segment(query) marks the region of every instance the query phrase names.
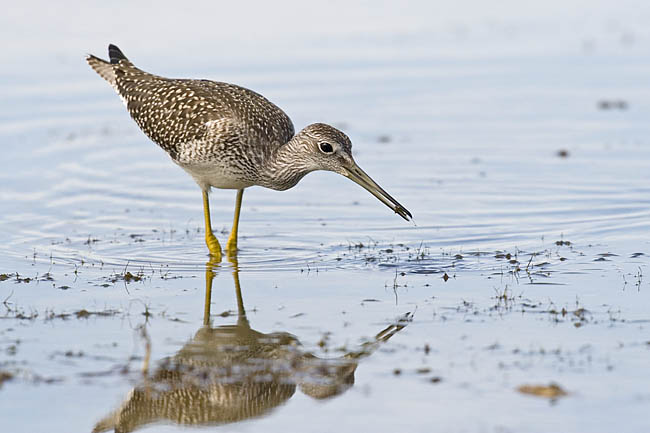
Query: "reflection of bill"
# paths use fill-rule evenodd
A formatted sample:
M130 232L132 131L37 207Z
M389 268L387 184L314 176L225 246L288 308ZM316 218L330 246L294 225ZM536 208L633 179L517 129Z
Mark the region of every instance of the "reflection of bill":
M210 295L214 275L210 263L206 269L206 299L204 325L195 335L175 356L162 360L156 370L131 391L122 406L95 425L94 432L114 431L129 432L151 423L166 421L187 425L206 425L230 423L264 415L285 402L294 394L297 386L304 394L317 399L326 399L342 394L354 384L354 374L360 359L370 355L382 342L386 341L408 324L412 315L407 314L355 350L335 359L322 359L310 353L302 352L297 337L285 332L265 334L251 329L245 314L236 264L233 272L238 304L238 324L213 327L210 323Z

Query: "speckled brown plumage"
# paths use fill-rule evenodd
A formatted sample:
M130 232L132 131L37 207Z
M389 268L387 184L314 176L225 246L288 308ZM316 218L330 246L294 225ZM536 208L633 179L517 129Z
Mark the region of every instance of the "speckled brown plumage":
M88 63L114 87L123 100L131 116L146 135L166 151L174 161L180 164L210 163L227 161L230 166L240 168L239 174L251 182L257 180L257 168L261 166L260 160L278 147L288 142L294 135L293 123L284 112L261 95L240 86L207 80L171 79L151 74L137 68L114 46L110 46L111 64L92 56L88 56Z

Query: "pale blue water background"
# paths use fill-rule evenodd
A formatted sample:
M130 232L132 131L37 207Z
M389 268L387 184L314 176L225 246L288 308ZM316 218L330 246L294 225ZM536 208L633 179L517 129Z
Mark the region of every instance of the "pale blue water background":
M327 357L318 343L327 332L332 347L352 346L368 339L407 312L415 313L411 323L358 365L354 386L339 397L319 402L299 392L265 417L205 430L240 431L443 431L448 432L647 431L649 335L650 173L650 77L648 16L632 2L592 2L488 5L466 2L453 6L432 3L342 2L320 7L298 3L181 6L164 2L92 4L28 2L7 9L0 22L4 44L0 84L0 136L3 162L0 179L0 272L12 277L0 283L0 312L0 368L17 376L0 387L0 415L6 432L91 431L97 422L119 406L139 380L138 371L144 349L136 328L144 323L144 305L152 312L146 326L152 342L152 364L177 352L202 325L205 260L200 194L191 179L140 133L111 89L84 64L87 51L104 57L107 43L117 43L139 67L162 75L207 78L238 83L264 94L290 114L297 129L317 120L332 123L349 133L359 164L415 215L415 224L406 223L357 186L332 173L311 173L295 189L281 193L255 188L246 191L242 212L239 262L242 293L253 329L294 334L306 350ZM213 313L236 309L231 267L225 264L214 281ZM212 194L213 226L228 231L235 199L232 190ZM558 383L571 394L555 402L517 393L518 385ZM118 310L111 317L48 319L48 315L82 310ZM127 267L149 276L141 283L110 282ZM598 109L601 100L626 101L627 109ZM520 273L509 274L517 265L495 255L519 252ZM179 431L174 424L153 424L143 431ZM496 297L506 289L515 298L504 305ZM235 317L213 317L214 325L234 323ZM16 319L16 311L39 316L32 320ZM583 322L570 311L588 309ZM15 274L36 280L17 284ZM567 308L566 317L548 313Z

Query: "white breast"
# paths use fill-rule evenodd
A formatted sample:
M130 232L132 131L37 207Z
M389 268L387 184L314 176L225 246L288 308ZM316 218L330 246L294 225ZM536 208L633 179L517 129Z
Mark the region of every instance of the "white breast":
M211 187L222 189L243 189L255 184L251 181L243 178L240 174L233 171L231 167L226 166L216 161L208 163L187 163L175 162L182 168L191 175L200 187L205 190Z

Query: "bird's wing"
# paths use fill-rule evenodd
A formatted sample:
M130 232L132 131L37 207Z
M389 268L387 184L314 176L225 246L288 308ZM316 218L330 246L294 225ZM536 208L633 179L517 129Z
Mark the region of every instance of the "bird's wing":
M275 147L286 143L294 134L294 129L290 119L284 112L261 95L239 86L206 80L170 79L150 74L140 70L124 59L114 64L115 80L117 91L123 99L131 116L147 135L169 153L175 160L185 143L222 139L224 144L242 140L257 147Z
M213 108L214 117L209 120L213 128L219 125L221 120L225 117L231 122L235 123L241 134L246 137L249 143L259 146L269 146L273 147L283 145L292 138L295 132L291 120L281 109L261 95L246 88L235 85L207 80L181 80L184 84L188 82L192 89L199 97L203 97Z

